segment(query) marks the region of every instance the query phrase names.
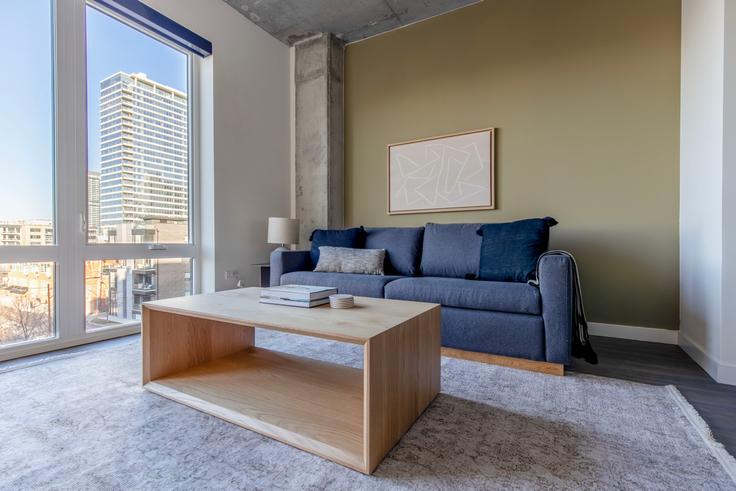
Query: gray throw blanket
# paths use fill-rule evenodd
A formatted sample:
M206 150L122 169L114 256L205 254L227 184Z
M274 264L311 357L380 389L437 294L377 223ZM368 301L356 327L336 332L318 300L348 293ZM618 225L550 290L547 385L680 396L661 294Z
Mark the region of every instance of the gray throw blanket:
M578 269L574 256L568 252L559 250L554 250L543 253L538 259L537 264L536 275L537 279L528 281L532 284L539 286L539 262L544 256L551 255L557 255L569 257L573 271L573 304L572 327L573 331L571 353L573 357L581 358L592 364L597 364L598 360L597 355L593 349L589 339L587 321L585 313Z

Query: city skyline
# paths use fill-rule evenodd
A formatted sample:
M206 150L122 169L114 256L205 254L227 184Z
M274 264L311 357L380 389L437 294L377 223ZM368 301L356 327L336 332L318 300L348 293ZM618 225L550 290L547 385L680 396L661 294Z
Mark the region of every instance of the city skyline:
M152 80L142 73L126 73L118 71L98 82L99 119L95 124L103 135L100 144L101 170L87 169L88 212L87 235L88 242L184 242L188 236L188 99L185 93ZM109 327L140 319L142 303L151 300L191 294L191 260L187 258L85 260L85 315L87 330ZM54 263L0 263L0 346L50 337L55 333L54 308ZM52 220L0 220L0 246L18 246L51 245L55 243Z
M7 54L10 63L23 77L0 77L0 104L3 108L5 117L0 120L0 131L8 137L4 146L0 148L0 167L6 189L0 196L0 220L51 220L53 215L53 61L52 24L50 0L29 0L12 3L0 18L0 40L6 47L20 43L28 48L24 51L10 50ZM119 71L130 73L143 72L156 81L187 93L188 59L186 55L126 25L91 7L87 7L87 14L88 170L99 171L99 129L95 126L99 116L99 83L107 77Z
M188 56L88 6L86 83L87 103L87 240L91 243L187 242L188 238L188 192L189 176L188 135ZM49 0L30 0L14 4L0 20L0 39L8 45L19 40L29 46L35 57L17 57L11 50L11 64L23 72L23 77L0 78L0 103L8 115L0 121L0 130L7 136L5 145L0 148L0 170L5 180L4 192L0 194L0 246L42 246L55 244L53 176L63 170L54 167L53 126L53 94L54 78L50 4ZM187 258L146 259L85 260L85 315L88 331L138 320L142 303L149 300L191 294L191 260ZM0 345L46 338L55 333L55 262L12 262L0 264ZM109 214L119 202L121 214L114 218ZM49 29L39 25L44 18Z
M142 73L130 74L118 71L100 81L98 96L100 111L96 125L104 135L101 141L99 152L102 158L100 171L88 169L87 178L88 211L87 216L87 237L90 242L148 242L162 240L170 242L185 242L188 237L188 99L186 94L151 79ZM54 243L51 220L0 220L0 245L48 245ZM44 241L31 241L33 227L44 226ZM135 228L141 226L146 230L136 235Z
M148 79L145 75L117 72L99 82L99 94L102 110L97 124L106 132L100 150L103 157L101 171L87 170L88 219L87 239L97 243L106 229L115 231L115 241L130 242L160 240L170 242L186 240L188 211L188 107L186 94ZM85 318L88 331L140 320L142 303L151 300L191 294L191 260L187 258L127 259L85 261ZM54 263L5 263L0 265L0 346L53 336L55 331L54 310ZM0 220L0 246L26 246L55 244L51 220L22 220ZM129 201L143 213L121 213L117 219L102 219L108 203ZM134 226L120 228L125 222ZM151 216L158 223L150 223Z

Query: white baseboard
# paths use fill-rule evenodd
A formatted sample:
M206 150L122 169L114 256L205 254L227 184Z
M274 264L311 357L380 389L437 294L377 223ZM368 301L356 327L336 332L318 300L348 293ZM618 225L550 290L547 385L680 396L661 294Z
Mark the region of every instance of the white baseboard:
M699 345L679 330L673 330L601 323L588 322L588 330L590 335L636 340L678 345L718 383L736 385L736 365L721 362L709 354Z
M707 353L699 344L695 342L685 334L681 332L680 337L680 347L717 382L730 385L736 385L736 365L724 363Z
M593 322L588 322L588 330L590 335L627 339L670 344L678 344L679 331L664 329L612 324Z

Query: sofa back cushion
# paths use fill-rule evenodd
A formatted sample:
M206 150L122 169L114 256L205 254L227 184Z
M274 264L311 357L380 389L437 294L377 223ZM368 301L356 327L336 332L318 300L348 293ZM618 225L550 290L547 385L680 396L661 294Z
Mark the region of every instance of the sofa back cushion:
M424 232L424 227L382 227L378 228L366 228L365 247L369 249L386 249L385 270L386 274L392 275L414 276L419 273L419 266L422 250L422 240Z
M365 243L365 231L362 226L357 228L343 229L315 229L310 236L311 245L310 254L313 268L317 265L319 260L319 246L327 246L353 248L363 248Z
M520 220L508 223L483 224L477 232L482 238L479 276L480 280L510 282L525 282L534 277L539 256L547 251L549 239L549 228L557 223L552 217Z
M471 278L477 277L480 259L480 250L482 238L477 234L480 224L440 224L428 223L425 227L423 242L421 262L421 272L423 276L432 276L462 278Z

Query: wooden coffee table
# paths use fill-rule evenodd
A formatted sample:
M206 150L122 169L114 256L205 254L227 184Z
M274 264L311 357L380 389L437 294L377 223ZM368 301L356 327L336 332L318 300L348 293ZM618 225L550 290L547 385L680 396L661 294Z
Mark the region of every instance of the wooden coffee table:
M143 384L147 390L367 474L371 473L440 391L440 306L435 304L357 297L354 309L338 310L323 306L311 309L259 304L259 288L249 288L149 302L143 305ZM363 345L363 370L256 347L253 326L355 344Z

